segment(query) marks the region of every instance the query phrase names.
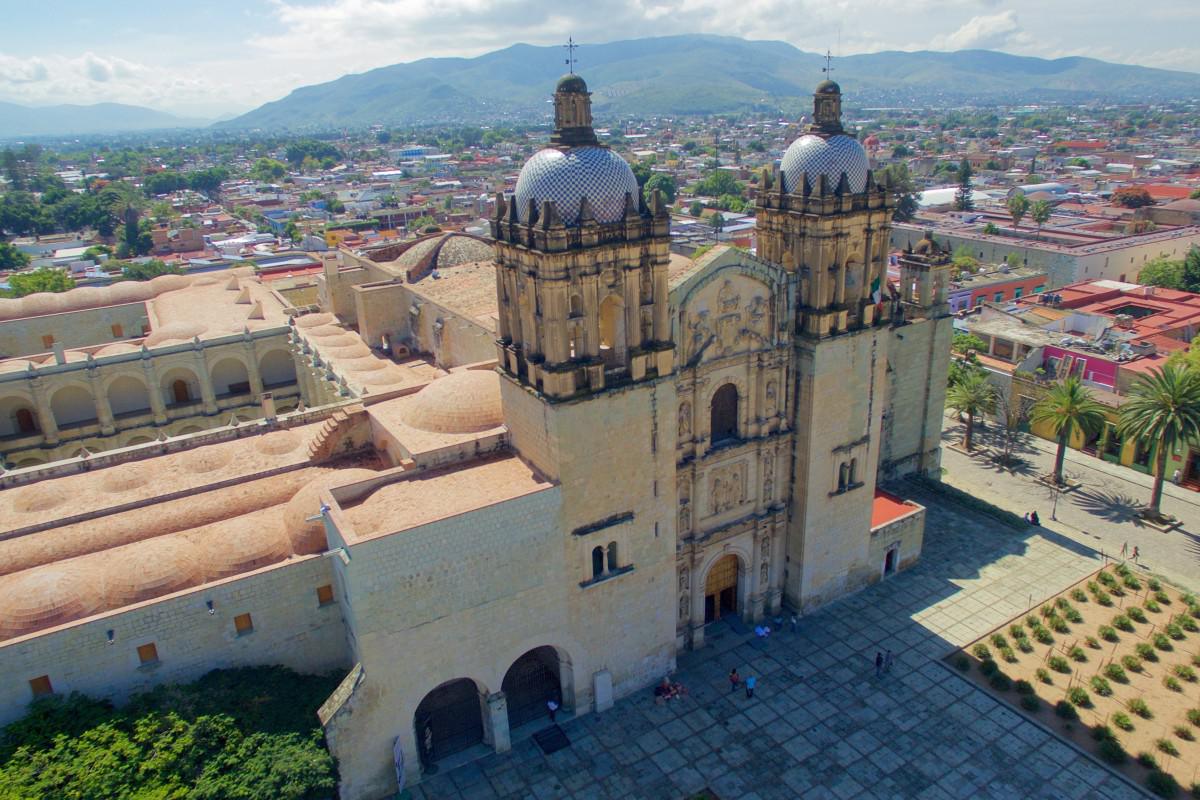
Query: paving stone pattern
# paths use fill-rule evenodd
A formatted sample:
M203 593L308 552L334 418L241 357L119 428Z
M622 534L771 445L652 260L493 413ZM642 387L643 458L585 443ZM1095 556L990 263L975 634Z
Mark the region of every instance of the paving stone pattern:
M1047 530L1015 532L913 485L900 490L929 507L924 556L915 568L803 618L796 635L786 630L761 643L716 625L703 651L680 654L677 678L690 689L689 697L656 707L649 689L623 699L606 714L587 714L563 724L573 746L547 757L529 740L515 744L512 751L434 776L410 791L412 798L457 798L677 800L708 786L724 800L856 798L1139 798L1143 794L937 663L940 657L1072 583L1099 566L1096 556L1084 546ZM760 677L753 700L729 691L727 672L736 665L741 675ZM891 648L896 664L882 679L875 678L874 653Z

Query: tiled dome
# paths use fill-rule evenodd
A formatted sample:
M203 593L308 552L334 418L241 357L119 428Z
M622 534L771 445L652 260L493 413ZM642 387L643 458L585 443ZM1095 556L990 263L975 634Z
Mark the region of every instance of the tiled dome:
M40 629L62 624L91 615L100 609L104 602L104 578L96 569L88 569L78 562L74 564L55 564L37 568L0 580L0 639L9 638Z
M291 548L281 521L260 518L252 524L248 521L241 527L222 523L207 526L185 533L186 538L195 543L200 550L210 580L229 577L283 561L291 556Z
M866 188L869 163L865 150L855 138L844 134L833 135L826 138L812 134L807 134L793 141L784 154L781 164L784 191L790 193L801 193L800 176L806 174L809 191L816 190L818 175L826 175L829 191L836 190L843 172L847 175L849 188L852 193L861 193Z
M526 162L519 175L514 194L519 220L528 223L529 200L535 200L540 214L543 201L555 201L559 215L565 225L575 225L579 221L581 201L587 196L597 223L618 222L624 215L626 193L636 201L639 189L636 179L628 163L613 151L599 146L581 146L562 150L550 148L539 151Z
M503 424L500 390L499 375L492 370L467 370L444 376L432 382L415 395L404 415L405 422L413 428L436 433L465 433L483 431Z
M104 563L107 608L116 608L150 599L203 583L206 576L199 548L192 542L181 536L164 536L114 549L98 557Z

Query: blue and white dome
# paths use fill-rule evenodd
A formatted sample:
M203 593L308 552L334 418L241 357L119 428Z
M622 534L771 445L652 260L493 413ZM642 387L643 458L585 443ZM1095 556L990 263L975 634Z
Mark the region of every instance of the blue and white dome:
M806 175L809 191L816 191L818 175L827 175L827 186L831 192L838 187L843 171L847 176L849 188L852 193L860 193L865 190L870 167L867 155L861 144L853 137L843 134L824 137L808 133L795 140L787 149L781 161L781 169L784 191L788 193L802 193L804 188L800 185L801 175Z
M564 150L550 148L539 151L526 162L519 175L514 194L519 220L524 223L528 222L530 200L535 200L540 215L542 202L554 200L559 215L566 226L578 225L582 200L586 195L597 223L611 223L623 219L627 192L637 201L639 189L636 179L628 163L613 151L600 146L580 146Z

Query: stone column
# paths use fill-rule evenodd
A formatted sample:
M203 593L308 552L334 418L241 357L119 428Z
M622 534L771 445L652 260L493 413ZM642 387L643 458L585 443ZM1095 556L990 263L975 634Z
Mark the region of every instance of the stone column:
M194 354L197 375L200 385L204 413L209 416L218 413L218 408L213 385L205 356L201 345L197 344Z
M702 551L697 551L694 556L692 567L692 579L691 584L692 608L690 624L692 649L701 649L704 645L704 592L706 575L701 571L703 560L703 555ZM697 521L695 511L693 511L693 531L696 527ZM693 497L693 508L698 508L697 499Z
M35 404L35 410L38 419L38 423L47 445L56 445L59 441L59 430L47 397L42 377L33 377L30 382Z
M748 615L753 622L757 623L762 620L764 586L761 585L760 574L761 559L760 555L761 531L760 526L756 525L753 534L752 541L753 551L748 571L747 582L749 606Z
M245 344L248 378L251 391L255 401L259 401L265 389L260 371L255 348L253 341L249 340Z
M87 369L89 383L92 393L100 429L103 435L110 435L115 433L115 422L109 401L106 394L102 391L102 387L96 372L96 368L92 366Z
M623 271L623 286L625 337L625 353L621 354L621 364L627 366L630 362L629 352L642 345L640 289L640 270Z
M155 368L152 359L147 356L142 359L142 367L148 389L149 398L155 425L164 425L168 421L165 402L163 396L163 391Z
M654 300L653 321L653 334L655 342L665 342L670 340L670 318L669 307L668 268L667 263L657 264L653 267L653 296Z
M485 736L488 743L492 745L496 753L503 753L511 750L511 739L507 711L506 695L501 691L485 696L484 701L486 712L484 719Z

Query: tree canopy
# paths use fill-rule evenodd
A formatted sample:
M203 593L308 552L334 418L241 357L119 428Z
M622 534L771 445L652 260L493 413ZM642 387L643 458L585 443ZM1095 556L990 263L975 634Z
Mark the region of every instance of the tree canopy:
M44 267L28 272L10 274L8 281L12 296L19 297L41 292L57 293L66 291L75 287L75 281L65 270Z
M915 216L918 209L918 203L916 197L916 185L906 163L898 162L886 166L880 173L881 179L896 196L896 204L893 214L893 219L897 221L909 221Z
M169 265L159 259L151 259L144 262L130 262L122 264L122 276L124 280L145 281L165 274L183 274L182 270L176 265Z
M0 241L0 270L18 270L28 265L30 259L28 255L17 249L17 247L7 242Z
M730 170L713 169L694 187L694 193L699 195L717 197L724 195L730 195L740 198L744 197L744 186L734 178Z
M1137 208L1155 204L1149 193L1146 189L1138 187L1123 187L1115 191L1112 196L1112 204L1118 206L1126 208Z
M675 179L671 175L664 173L655 173L649 177L644 186L644 193L648 203L654 190L658 189L662 194L668 204L674 203L677 195L677 187Z

